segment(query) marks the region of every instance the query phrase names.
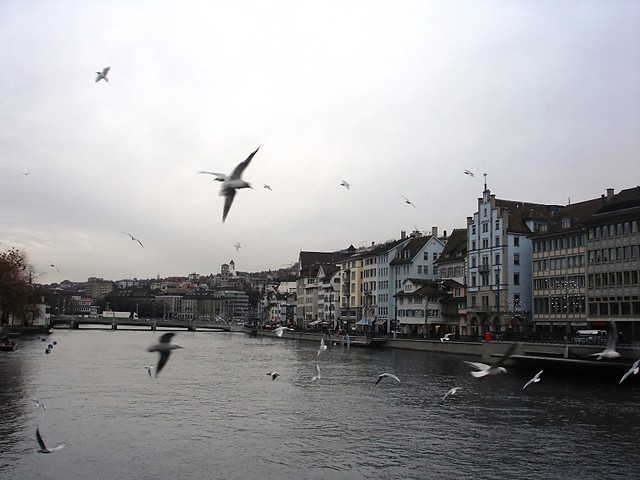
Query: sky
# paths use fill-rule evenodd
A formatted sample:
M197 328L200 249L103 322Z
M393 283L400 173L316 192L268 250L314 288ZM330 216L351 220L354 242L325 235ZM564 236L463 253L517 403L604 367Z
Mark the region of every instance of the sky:
M205 1L1 1L0 5L0 250L22 249L38 274L37 282L83 281L92 276L115 279L218 273L222 264L234 261L237 270L250 272L281 268L296 263L300 251L332 251L400 238L401 232L462 229L475 211L485 182L500 199L564 205L598 197L611 187L618 191L640 185L640 2L633 0L591 1L493 0ZM228 173L259 146L259 150L242 176L255 188L239 190L226 221L222 222L223 199L212 176L197 174L201 170ZM95 82L96 72L107 66L109 82ZM132 241L123 231L135 235L145 246Z

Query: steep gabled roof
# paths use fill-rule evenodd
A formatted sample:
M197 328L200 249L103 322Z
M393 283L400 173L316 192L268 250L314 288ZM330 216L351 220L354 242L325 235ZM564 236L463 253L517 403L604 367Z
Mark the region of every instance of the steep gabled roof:
M414 259L423 248L434 236L429 235L427 236L415 237L410 240L406 246L398 251L396 258L391 261L389 265L396 266L394 265L407 264L412 263Z
M441 262L449 260L458 260L465 257L468 249L467 243L468 237L466 228L464 229L454 229L451 233L441 255L439 257L437 261Z

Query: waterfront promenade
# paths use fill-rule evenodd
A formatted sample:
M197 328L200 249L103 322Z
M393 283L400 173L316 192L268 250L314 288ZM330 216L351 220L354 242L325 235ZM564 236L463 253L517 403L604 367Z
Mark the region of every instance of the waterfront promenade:
M634 345L621 346L616 349L622 356L617 360L597 360L591 355L600 352L604 348L600 341L590 344L582 343L578 337L569 339L571 343L534 341L530 334L505 336L503 340L478 341L465 338L460 341L454 340L442 341L438 339L424 339L396 336L383 336L373 337L376 341L372 346L384 349L396 349L470 356L480 358L482 362L490 364L502 355L514 342L518 344L512 358L505 364L510 367L532 369L544 369L570 373L618 377L627 370L632 363L640 357L640 348ZM322 337L328 338L326 332L294 331L285 331L282 338L303 341L319 342ZM344 336L329 334L329 341L334 347L357 348L366 344L357 341L363 336L351 336L352 342L347 342ZM262 336L278 337L269 329L256 329L253 333Z

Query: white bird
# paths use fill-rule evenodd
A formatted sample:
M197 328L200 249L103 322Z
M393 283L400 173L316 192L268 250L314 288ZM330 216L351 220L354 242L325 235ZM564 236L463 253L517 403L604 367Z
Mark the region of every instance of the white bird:
M236 251L239 251L240 248L242 248L240 243L235 244L234 246L236 249Z
M529 380L522 388L523 390L533 383L536 383L540 381L541 379L540 377L543 372L543 370L540 371L534 375L534 377Z
M440 340L442 342L451 340L450 339L450 337L454 334L452 333L448 333L441 337Z
M507 372L507 370L502 366L513 353L517 345L515 342L509 348L505 354L495 362L490 365L479 362L474 362L464 361L469 365L478 371L470 371L471 375L477 378L481 379L487 376L494 375Z
M414 204L403 195L401 195L405 201L405 203L406 203L414 207L415 208L417 208Z
M621 383L628 377L632 374L636 375L640 370L640 359L635 361L628 371L623 375L619 383L620 384Z
M282 337L285 330L286 331L294 331L294 329L292 328L287 327L283 326L280 326L274 329L275 336Z
M456 395L458 391L462 389L464 387L453 387L443 396L442 401L444 401L448 396L452 395Z
M384 378L388 377L393 379L400 383L400 380L396 375L388 373L383 373L379 375L375 384L376 385Z
M248 156L245 160L237 165L228 177L225 176L222 182L219 195L225 197L222 221L224 222L228 214L234 199L237 190L243 188L252 188L250 184L242 179L242 174L251 161L255 154L256 154L260 147L258 147L255 151Z
M159 352L159 359L156 368L156 372L155 376L157 377L160 372L167 362L169 358L171 351L175 349L184 348L176 344L170 342L175 333L169 332L160 336L158 343L155 344L148 348L148 352Z
M55 451L57 451L63 448L67 444L64 444L64 443L50 449L46 447L46 445L38 429L37 428L36 433L36 439L40 448L39 451L41 453L51 453Z
M51 267L56 269L59 274L60 272L60 271L58 267L54 264L49 265L51 266Z
M37 407L41 407L44 410L46 410L46 406L40 402L36 399L32 399Z
M134 236L131 234L127 232L122 231L121 233L128 235L131 239L133 241L137 241L144 249L144 246L142 242Z
M470 175L468 176L474 177L474 173L469 170L465 169L464 172L466 175Z
M327 346L325 345L324 336L321 339L321 340L318 352L317 351L317 356L318 356L324 351L327 349Z
M312 377L312 381L318 380L322 379L321 378L320 368L318 364L316 362L315 367L316 371L316 375Z
M269 186L271 185L265 184L264 183L263 188L267 189L271 191L273 189Z
M346 189L350 189L351 183L350 185L347 181L343 180L342 181L340 184L342 186L346 187Z
M584 356L596 356L598 361L599 360L603 359L601 358L612 359L618 358L622 355L616 351L617 333L617 329L616 322L610 320L611 328L608 334L607 340L607 344L604 350L600 352L592 354L586 355Z
M269 375L270 375L273 381L274 380L279 376L280 376L280 374L274 371L266 374Z
M150 378L152 378L152 373L153 367L151 366L145 366L144 368L146 369L148 373Z
M103 79L107 82L108 82L108 80L107 75L110 69L110 66L106 67L105 66L101 72L100 71L96 72L97 74L97 76L95 82L97 82Z

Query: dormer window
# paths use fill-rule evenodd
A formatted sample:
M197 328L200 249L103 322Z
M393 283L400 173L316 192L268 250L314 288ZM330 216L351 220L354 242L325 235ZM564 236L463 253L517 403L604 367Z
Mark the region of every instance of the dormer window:
M570 228L571 226L571 219L569 218L563 218L562 221L561 225L563 229Z

